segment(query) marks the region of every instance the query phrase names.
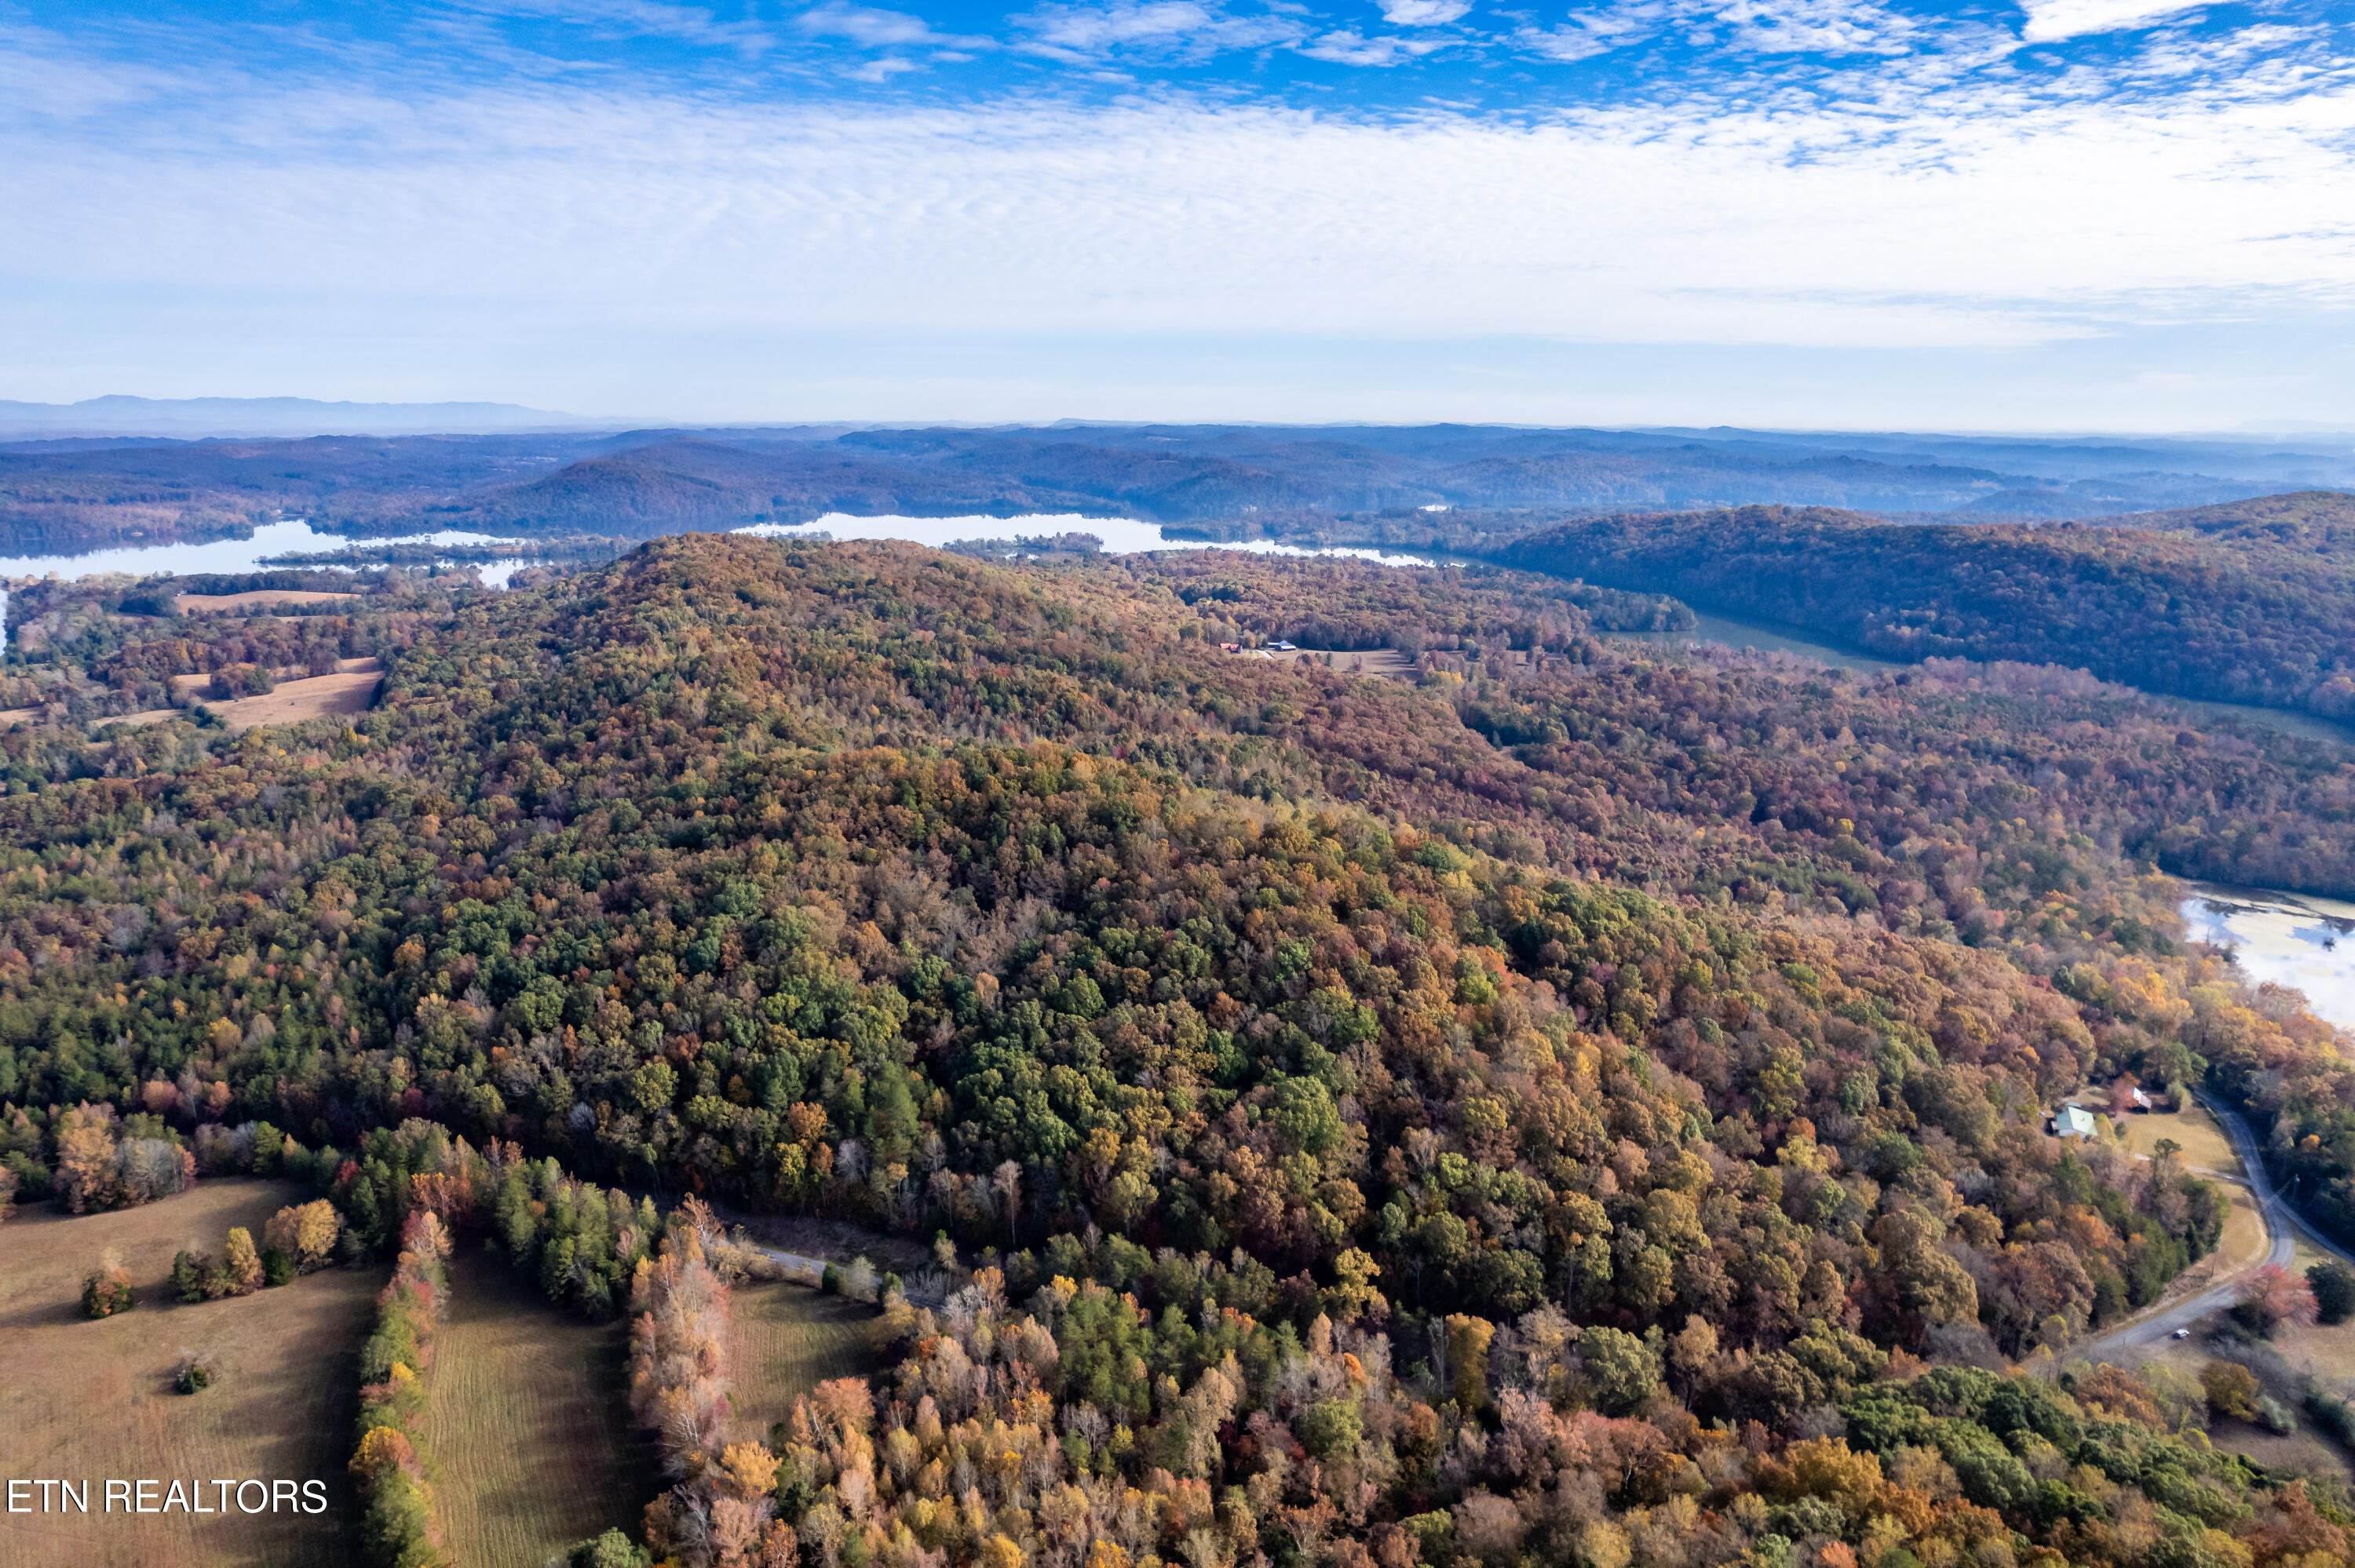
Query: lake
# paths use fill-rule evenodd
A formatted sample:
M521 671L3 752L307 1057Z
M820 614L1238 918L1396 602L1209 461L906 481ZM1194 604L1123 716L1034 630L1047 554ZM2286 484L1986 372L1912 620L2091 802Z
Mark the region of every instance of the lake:
M1262 555L1293 556L1336 556L1401 565L1449 565L1415 553L1355 547L1304 548L1261 541L1230 543L1167 537L1162 524L1135 519L1090 517L1079 514L1034 514L1003 518L979 515L940 518L918 518L892 515L856 517L834 513L805 524L757 524L736 532L776 538L807 538L821 533L837 540L900 540L938 547L961 540L1013 540L1082 532L1096 536L1109 554L1184 549L1230 549Z
M285 519L255 525L250 537L109 548L70 555L0 556L0 579L42 578L53 574L67 580L118 573L138 576L215 573L238 574L264 569L263 559L285 554L337 551L356 544L368 546L400 544L450 546L511 542L491 535L448 530L389 539L356 540L314 530L303 519ZM474 567L486 584L502 588L512 573L534 563L517 558ZM5 624L5 590L0 590L0 624Z
M2193 883L2180 908L2192 938L2232 950L2238 969L2252 985L2270 981L2304 992L2314 1013L2343 1027L2355 1028L2355 904L2314 895Z

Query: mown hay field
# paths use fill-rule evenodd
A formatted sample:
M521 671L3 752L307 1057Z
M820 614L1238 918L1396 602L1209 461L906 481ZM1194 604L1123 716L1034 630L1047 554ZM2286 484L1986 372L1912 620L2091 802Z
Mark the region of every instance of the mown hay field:
M634 1536L660 1480L655 1450L632 1425L626 1393L626 1324L595 1324L549 1303L533 1281L518 1276L502 1258L463 1245L452 1264L450 1309L436 1336L426 1437L436 1509L444 1539L459 1563L536 1567L576 1542L615 1526Z
M2180 1147L2183 1165L2193 1170L2232 1174L2241 1171L2241 1160L2225 1132L2201 1106L2192 1101L2181 1112L2152 1112L2118 1118L2115 1123L2121 1146L2129 1153L2145 1158L2154 1156L2158 1140L2170 1139Z
M218 612L231 611L266 604L289 604L308 605L361 598L357 593L308 590L261 589L219 595L185 593L176 596L175 608L183 615L209 611Z
M868 1330L878 1316L875 1307L793 1283L746 1283L736 1289L733 1301L730 1366L740 1436L765 1440L773 1425L788 1417L794 1399L827 1379L866 1375L874 1365Z
M185 1307L173 1301L167 1282L173 1253L186 1245L218 1255L228 1228L242 1224L259 1239L270 1214L311 1194L288 1183L209 1180L186 1194L135 1209L70 1218L42 1205L0 1226L0 1478L88 1479L91 1514L0 1514L0 1565L10 1568L75 1568L87 1564L346 1564L359 1558L346 1469L357 1408L357 1351L370 1328L383 1271L329 1270L248 1297ZM323 1480L331 1503L325 1515L102 1514L105 1479L250 1479ZM84 1319L78 1302L81 1283L108 1246L119 1249L139 1298L135 1308L103 1321ZM220 1374L214 1387L187 1397L174 1392L172 1379L183 1347L209 1352Z

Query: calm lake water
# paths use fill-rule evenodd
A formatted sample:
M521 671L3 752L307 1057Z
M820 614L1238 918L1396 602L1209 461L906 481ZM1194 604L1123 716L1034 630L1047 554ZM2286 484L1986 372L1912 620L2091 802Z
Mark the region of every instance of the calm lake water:
M316 531L299 518L258 524L250 538L109 548L70 555L0 556L0 579L39 578L53 575L69 580L116 573L142 576L160 574L241 573L261 569L264 558L284 554L336 551L349 546L400 544L447 546L506 543L497 536L448 530L389 539L354 540ZM534 563L517 559L474 567L487 585L503 588L512 573ZM5 609L5 593L0 591L0 609Z
M1162 524L1133 519L1090 517L1079 514L1037 514L1003 518L988 516L916 518L892 515L855 517L836 513L800 525L758 524L737 532L779 538L808 537L821 533L837 540L901 540L938 547L958 540L1012 540L1084 532L1103 540L1107 554L1182 549L1234 549L1254 554L1292 556L1338 556L1402 565L1441 565L1423 555L1367 548L1305 549L1262 541L1226 543L1166 537Z
M2238 968L2252 984L2270 981L2303 991L2316 1014L2343 1027L2355 1028L2355 904L2313 895L2194 883L2180 909L2192 938L2233 950Z

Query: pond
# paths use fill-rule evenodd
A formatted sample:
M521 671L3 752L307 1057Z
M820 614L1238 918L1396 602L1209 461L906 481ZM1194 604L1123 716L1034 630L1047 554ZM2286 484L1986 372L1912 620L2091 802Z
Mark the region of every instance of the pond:
M2315 1014L2344 1027L2355 1028L2355 904L2315 895L2191 882L2180 909L2192 939L2231 950L2239 969L2251 985L2270 981L2304 992Z

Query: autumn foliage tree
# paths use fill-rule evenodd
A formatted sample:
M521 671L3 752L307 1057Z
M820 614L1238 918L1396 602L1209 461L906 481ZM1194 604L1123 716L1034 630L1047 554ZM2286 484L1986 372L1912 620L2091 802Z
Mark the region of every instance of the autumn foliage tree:
M425 1463L419 1456L427 1401L421 1374L432 1361L434 1330L446 1299L450 1236L437 1213L418 1209L403 1223L400 1249L391 1278L378 1297L377 1323L361 1353L362 1389L358 1442L349 1466L363 1499L362 1542L371 1561L389 1568L435 1568L447 1561L437 1536Z
M677 1225L656 1258L640 1261L633 1285L630 1375L633 1404L641 1424L652 1429L674 1486L646 1510L646 1537L658 1556L700 1568L793 1568L798 1548L794 1531L774 1520L773 1487L779 1461L759 1442L729 1442L726 1370L730 1287L705 1257L702 1223Z
M2313 1322L2317 1315L2317 1298L2307 1280L2278 1266L2268 1265L2250 1274L2242 1283L2232 1312L2235 1320L2260 1337L2270 1338L2282 1323Z
M336 1244L342 1229L342 1220L334 1203L320 1198L303 1204L283 1206L265 1224L264 1247L279 1252L302 1274L325 1266L332 1260Z
M227 1234L221 1266L229 1295L250 1295L261 1288L265 1282L263 1267L250 1231L244 1227L231 1227Z
M136 1298L128 1273L115 1249L108 1248L102 1253L98 1266L85 1279L80 1297L82 1310L89 1319L110 1318L136 1305Z

